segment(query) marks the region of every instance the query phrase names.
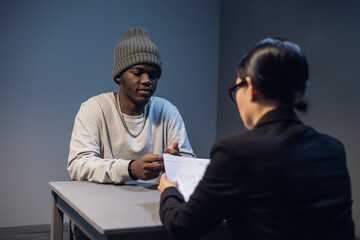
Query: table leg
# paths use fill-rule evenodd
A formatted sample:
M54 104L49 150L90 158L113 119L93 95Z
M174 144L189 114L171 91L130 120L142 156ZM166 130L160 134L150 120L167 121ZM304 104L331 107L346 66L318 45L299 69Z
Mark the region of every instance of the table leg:
M53 191L52 194L52 203L51 222L51 240L63 240L63 212L58 208L56 203L57 197L57 196Z

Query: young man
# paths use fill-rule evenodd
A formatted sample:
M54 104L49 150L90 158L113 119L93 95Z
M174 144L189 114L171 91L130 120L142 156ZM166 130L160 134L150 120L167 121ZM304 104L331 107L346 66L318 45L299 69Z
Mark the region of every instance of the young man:
M165 99L153 96L159 79L161 75L161 69L162 65L158 48L150 39L146 31L142 28L134 28L126 31L115 48L114 55L113 79L119 85L120 89L118 93L108 92L91 98L82 104L76 117L72 134L67 169L72 180L86 180L94 182L122 184L129 180L150 180L158 177L163 168L163 152L179 155L194 155L186 133L185 126L180 114L175 106Z

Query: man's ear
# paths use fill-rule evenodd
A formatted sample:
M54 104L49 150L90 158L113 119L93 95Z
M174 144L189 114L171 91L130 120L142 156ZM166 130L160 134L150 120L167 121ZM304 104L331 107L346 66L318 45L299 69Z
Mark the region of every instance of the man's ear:
M247 83L248 87L248 91L250 92L250 100L254 102L255 101L257 100L258 96L258 92L253 83L251 77L247 76L245 79Z
M120 85L121 81L121 77L117 77L116 79L115 77L115 81Z

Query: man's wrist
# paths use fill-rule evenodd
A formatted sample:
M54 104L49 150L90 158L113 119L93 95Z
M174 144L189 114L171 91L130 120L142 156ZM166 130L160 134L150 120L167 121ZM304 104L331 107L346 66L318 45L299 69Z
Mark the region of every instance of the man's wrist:
M135 160L131 160L128 165L128 173L131 179L134 180L138 180L138 178L134 176L132 172L131 165Z

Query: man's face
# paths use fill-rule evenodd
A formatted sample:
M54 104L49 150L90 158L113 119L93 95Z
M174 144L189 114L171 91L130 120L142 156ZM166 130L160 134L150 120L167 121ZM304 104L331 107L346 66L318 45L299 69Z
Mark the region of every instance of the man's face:
M160 75L160 71L155 67L148 65L135 65L130 68L123 73L120 78L116 79L120 86L120 96L123 101L130 101L137 105L146 104L154 93L156 89L158 79Z

